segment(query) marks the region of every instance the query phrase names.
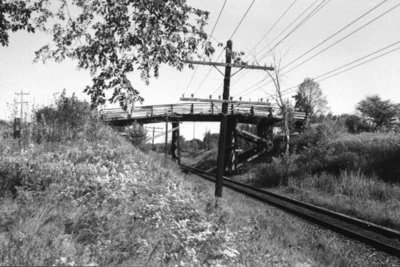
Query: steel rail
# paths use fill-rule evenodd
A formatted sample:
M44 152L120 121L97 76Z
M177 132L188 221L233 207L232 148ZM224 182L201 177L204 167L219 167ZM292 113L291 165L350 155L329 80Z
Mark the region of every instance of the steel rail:
M231 179L224 177L223 182L225 186L255 199L265 202L283 210L331 230L338 232L346 236L369 245L381 251L400 257L400 232L365 221L347 215L309 204L287 197L274 193L237 182ZM214 175L207 172L183 165L180 165L182 169L193 173L211 181L215 181Z

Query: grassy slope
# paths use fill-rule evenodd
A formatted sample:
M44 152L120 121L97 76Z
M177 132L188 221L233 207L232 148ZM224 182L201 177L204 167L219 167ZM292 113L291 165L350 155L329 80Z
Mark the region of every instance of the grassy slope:
M143 154L105 128L99 128L89 140L83 139L73 143L34 146L21 153L8 144L0 144L0 265L54 265L95 264L108 265L113 264L158 266L163 265L217 265L284 266L348 266L352 264L362 266L398 266L399 262L380 253L372 252L360 244L343 239L335 234L317 228L271 207L244 197L229 190L224 190L224 198L216 209L212 196L213 189L211 184L191 176L184 176L174 167L163 168L157 157ZM6 190L14 187L10 180L20 184L14 198Z
M400 138L399 134L383 133L363 133L361 134L343 134L330 141L326 147L314 147L308 151L303 151L302 155L296 155L275 159L272 164L266 164L259 166L254 166L254 171L245 176L238 178L245 181L260 183L264 186L278 186L283 176L288 178L288 186L276 187L277 191L297 199L334 210L388 227L400 230L400 188L399 184ZM316 167L323 171L313 175L304 173L304 169L309 171Z

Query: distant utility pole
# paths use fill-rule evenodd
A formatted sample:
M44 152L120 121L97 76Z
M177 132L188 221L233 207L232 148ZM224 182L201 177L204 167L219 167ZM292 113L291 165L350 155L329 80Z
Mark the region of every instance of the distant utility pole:
M260 66L256 66L244 64L232 64L232 41L228 39L226 49L226 62L224 63L213 62L197 61L183 61L186 63L202 65L210 65L215 67L220 66L224 66L225 68L224 80L223 97L221 117L219 140L218 152L217 165L217 171L215 193L215 197L222 197L222 193L223 175L225 170L225 166L226 144L227 139L231 139L231 137L227 136L228 120L228 105L230 85L231 73L231 68L239 68L239 71L243 69L253 69L269 71L273 71L275 69L272 67Z
M29 93L24 93L21 89L21 92L19 93L15 93L16 95L21 97L21 101L20 102L16 102L16 104L20 104L21 105L20 112L20 119L14 118L14 138L19 138L20 140L20 146L21 144L21 137L23 118L23 105L28 103L26 100L24 103L23 98L24 95L29 95Z
M152 149L154 146L154 141L155 131L155 127L153 127L152 136Z
M28 103L26 100L24 103L23 98L24 95L28 95L31 93L24 93L21 89L21 92L19 93L15 93L15 94L20 96L21 97L21 101L20 102L16 102L17 104L21 104L20 113L20 117L22 122L23 116L23 106L24 104L28 104Z

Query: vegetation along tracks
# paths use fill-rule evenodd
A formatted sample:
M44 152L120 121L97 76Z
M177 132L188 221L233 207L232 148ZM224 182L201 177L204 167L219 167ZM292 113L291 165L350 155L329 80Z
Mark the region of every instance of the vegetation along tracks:
M365 221L309 204L267 191L243 184L228 178L224 177L223 184L227 187L253 198L267 203L307 220L351 238L365 243L377 249L396 256L400 256L400 232ZM193 173L211 181L216 181L213 174L187 166L181 164L181 168L185 171Z

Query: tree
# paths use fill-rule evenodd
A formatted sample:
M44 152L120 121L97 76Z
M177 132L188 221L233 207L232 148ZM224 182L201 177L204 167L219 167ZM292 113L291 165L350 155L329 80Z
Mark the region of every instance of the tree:
M46 18L50 16L50 13L46 7L49 0L26 0L22 1L12 0L0 0L0 44L3 46L8 46L9 42L9 35L10 31L15 32L21 30L25 30L34 33L37 26L46 21Z
M350 133L353 133L366 132L370 131L370 128L368 124L363 119L356 115L348 115L345 119L344 123Z
M93 77L91 86L87 86L84 91L91 96L92 105L104 104L107 99L113 102L119 102L121 106L126 109L137 101L143 101L138 90L134 87L129 79L128 74L135 72L148 84L151 77L158 77L160 64L167 64L180 70L184 67L182 61L191 57L208 38L203 29L208 18L208 12L188 6L185 0L167 0L163 1L147 0L138 1L122 0L81 0L73 1L70 8L66 0L58 0L61 4L57 12L53 14L57 22L50 29L53 39L53 44L48 44L36 52L36 60L44 60L53 59L58 62L68 58L76 59L79 68L90 70ZM213 51L208 41L204 49L207 56ZM111 89L112 95L106 95L107 89Z
M276 94L271 96L275 99L275 100L280 110L280 112L283 118L283 128L285 135L286 142L285 153L289 155L290 133L290 115L291 109L290 105L288 101L284 101L280 82L280 66L281 60L277 60L274 54L273 58L274 66L274 70L272 75L270 72L267 72L268 76L270 77L273 82L275 88L275 92Z
M74 93L71 97L67 96L65 88L55 100L55 106L45 106L35 111L36 122L43 127L47 134L42 133L38 135L37 140L39 143L43 138L49 141L72 140L77 138L79 134L84 131L85 125L86 122L91 120L91 112L89 103L78 99Z
M219 134L217 133L213 133L213 134L209 131L207 131L204 135L203 139L203 143L205 147L206 150L210 150L214 149L218 147L219 138Z
M141 125L136 123L125 129L125 133L127 133L127 137L131 140L132 144L141 148L144 148L146 142L147 136L147 130Z
M373 96L368 96L357 104L356 108L363 116L371 121L375 130L383 126L387 126L391 125L392 119L398 114L399 110L399 105L394 104L389 100L383 100L377 95L371 95Z
M296 101L295 108L302 110L306 113L306 121L317 118L317 116L322 115L326 112L327 108L327 102L326 97L322 94L322 90L317 82L310 78L305 78L303 82L299 86L296 94L294 97Z

